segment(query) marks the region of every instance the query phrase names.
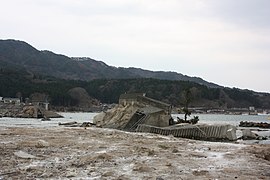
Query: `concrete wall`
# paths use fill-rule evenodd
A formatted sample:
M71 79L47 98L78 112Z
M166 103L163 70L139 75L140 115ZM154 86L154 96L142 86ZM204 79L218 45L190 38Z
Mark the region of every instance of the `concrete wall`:
M171 106L168 104L164 103L160 101L155 100L147 97L142 96L138 96L138 102L145 104L150 105L154 107L155 107L165 110L167 114L171 114Z
M161 127L165 127L169 126L169 120L171 117L170 115L166 115L164 112L164 114L158 113L154 113L152 114L147 116L146 121L145 119L144 124L154 126Z
M207 140L225 140L232 141L237 139L236 134L236 127L231 125L208 125L200 126L192 125L184 126L176 128L163 128L162 128L143 124L139 125L136 131L138 132L142 132L153 133L164 135L173 135L174 137L178 137L194 139Z
M132 104L133 105L135 103L150 105L154 107L156 107L165 110L167 114L171 114L171 107L170 105L160 101L146 97L140 94L124 94L120 96L119 100L119 104L125 106L128 104Z

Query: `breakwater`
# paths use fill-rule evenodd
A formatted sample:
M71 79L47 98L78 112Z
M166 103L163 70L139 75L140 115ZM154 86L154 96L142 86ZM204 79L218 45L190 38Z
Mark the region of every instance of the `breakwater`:
M236 134L236 127L231 125L225 124L227 125L193 125L175 126L163 128L141 124L137 127L136 131L139 132L153 133L163 135L172 135L175 137L179 137L192 139L209 140L225 140L232 141L237 139Z

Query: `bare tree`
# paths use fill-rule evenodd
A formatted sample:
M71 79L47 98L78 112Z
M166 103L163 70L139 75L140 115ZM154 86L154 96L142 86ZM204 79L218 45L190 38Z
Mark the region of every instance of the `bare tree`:
M190 89L185 89L187 90L184 90L182 94L182 98L184 102L183 101L184 106L183 111L185 114L184 118L185 122L187 120L187 116L190 116L191 115L191 111L189 111L188 107L192 100L192 94Z

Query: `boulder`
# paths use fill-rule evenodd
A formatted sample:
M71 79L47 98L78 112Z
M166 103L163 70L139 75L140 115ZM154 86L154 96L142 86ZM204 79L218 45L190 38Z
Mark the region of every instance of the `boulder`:
M35 146L36 148L40 148L49 147L49 143L43 140L38 140Z
M25 152L21 151L17 151L13 153L15 154L14 155L20 158L27 159L34 159L37 157L35 156L34 156Z
M258 137L258 135L254 133L249 129L246 129L242 130L242 138L246 140L249 139L257 139Z

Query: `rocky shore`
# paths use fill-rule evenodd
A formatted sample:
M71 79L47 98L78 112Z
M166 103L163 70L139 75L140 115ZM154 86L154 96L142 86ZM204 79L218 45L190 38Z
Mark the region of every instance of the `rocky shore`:
M246 145L231 143L226 143L199 141L145 133L133 133L103 128L67 128L63 127L45 128L5 127L0 127L0 179L34 179L38 178L45 179L140 179L207 179L269 179L270 175L269 171L270 167L270 145Z
M262 128L266 128L270 129L270 123L261 122L257 123L259 122L253 122L241 121L239 125L241 127L255 127Z

